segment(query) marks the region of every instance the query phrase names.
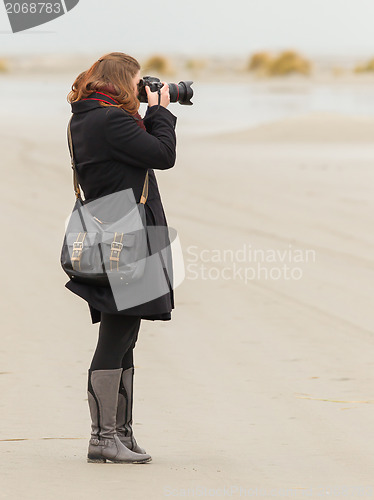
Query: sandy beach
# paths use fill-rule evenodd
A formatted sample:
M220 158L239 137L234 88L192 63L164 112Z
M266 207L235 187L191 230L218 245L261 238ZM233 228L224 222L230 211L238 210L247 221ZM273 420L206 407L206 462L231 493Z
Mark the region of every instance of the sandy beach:
M374 496L374 357L373 306L374 118L318 112L244 129L239 133L213 134L208 137L178 135L177 162L173 169L156 173L169 225L178 231L185 262L185 279L175 291L176 305L171 322L143 321L135 353L134 430L138 443L152 455L153 461L147 465L86 464L90 424L86 389L88 368L96 345L98 325L91 325L87 304L64 288L67 278L58 263L66 218L72 209L74 198L65 134L68 112L58 110L54 123L19 113L2 121L0 132L2 163L1 197L3 241L3 296L0 388L2 421L0 443L3 461L0 471L0 498L49 499L135 499L202 496L320 498L346 489L348 499Z

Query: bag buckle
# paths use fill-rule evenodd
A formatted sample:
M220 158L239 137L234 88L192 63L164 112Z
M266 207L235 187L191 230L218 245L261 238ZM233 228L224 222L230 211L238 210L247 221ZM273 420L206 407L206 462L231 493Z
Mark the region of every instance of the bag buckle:
M122 243L113 241L111 244L111 250L110 261L120 262L119 261L119 259L120 253L123 247L123 245Z
M112 242L111 246L111 250L118 251L120 252L122 250L123 246L123 244L119 242L114 242L116 241Z
M73 244L73 249L71 259L73 261L80 261L81 255L83 248L83 242L79 241L75 241Z

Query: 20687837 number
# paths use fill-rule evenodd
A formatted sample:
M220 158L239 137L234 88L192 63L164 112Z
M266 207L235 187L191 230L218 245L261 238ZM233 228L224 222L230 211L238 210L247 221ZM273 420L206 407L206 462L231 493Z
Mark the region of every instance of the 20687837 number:
M21 3L16 2L16 3L5 3L7 13L10 14L28 13L32 14L41 13L45 13L50 14L55 13L57 14L61 12L61 3L42 2L28 3Z

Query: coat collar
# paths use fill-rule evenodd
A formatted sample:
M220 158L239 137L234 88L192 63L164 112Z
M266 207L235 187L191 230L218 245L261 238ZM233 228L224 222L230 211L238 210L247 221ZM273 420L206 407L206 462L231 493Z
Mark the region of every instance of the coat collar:
M71 109L73 114L86 112L97 108L101 108L101 102L106 102L112 104L119 104L116 100L112 98L108 95L101 92L93 92L88 98L84 99L71 103ZM139 126L144 130L146 129L141 116L138 112L134 114L136 115L131 115L136 121ZM124 110L126 113L128 112Z
M100 92L94 92L88 96L90 97L71 103L72 113L79 113L89 111L89 110L101 107L101 102L104 102L115 105L119 103L107 94Z

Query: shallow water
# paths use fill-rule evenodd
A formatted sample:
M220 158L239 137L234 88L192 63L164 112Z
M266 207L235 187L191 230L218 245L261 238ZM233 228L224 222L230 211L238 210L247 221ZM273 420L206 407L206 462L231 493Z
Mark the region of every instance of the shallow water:
M307 85L294 91L286 90L269 91L265 85L248 83L212 84L194 82L193 87L194 91L193 106L186 106L175 103L170 104L169 110L178 117L177 128L187 135L202 135L217 132L233 131L289 117L316 111L327 111L350 115L374 117L374 90L368 86L350 85L339 86L324 84ZM2 117L11 116L13 120L21 117L62 117L70 115L70 107L66 100L66 95L70 89L71 81L62 75L59 81L55 76L52 82L48 77L34 78L21 77L13 78L8 75L0 77L0 92L6 98L2 100ZM147 104L141 103L140 112L143 117Z
M262 123L271 122L285 118L320 111L336 112L346 115L353 115L374 117L374 89L363 88L359 86L349 86L337 88L331 85L316 85L295 92L287 91L270 92L266 89L262 89L256 84L233 84L229 86L225 85L198 84L194 86L195 90L194 106L190 109L186 106L179 106L177 113L183 126L192 130L196 133L223 132L255 126Z

